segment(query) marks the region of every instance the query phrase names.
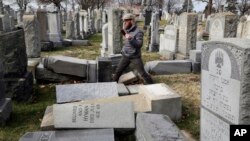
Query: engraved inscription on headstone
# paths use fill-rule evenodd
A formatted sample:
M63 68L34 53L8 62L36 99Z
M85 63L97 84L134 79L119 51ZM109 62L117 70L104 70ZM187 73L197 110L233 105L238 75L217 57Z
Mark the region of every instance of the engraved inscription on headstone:
M203 141L229 141L229 124L224 121L221 119L212 114L206 110L202 108L201 109L201 133L200 140Z
M207 56L203 58L203 62L202 71L202 97L201 104L205 107L214 112L218 114L229 121L233 123L238 124L239 120L239 115L240 95L239 97L240 92L239 69L236 60L234 56L225 46L208 48L208 52ZM238 53L241 54L240 50Z
M210 38L213 39L223 38L224 36L224 31L222 23L223 22L219 19L215 19L217 20L213 21L210 29Z

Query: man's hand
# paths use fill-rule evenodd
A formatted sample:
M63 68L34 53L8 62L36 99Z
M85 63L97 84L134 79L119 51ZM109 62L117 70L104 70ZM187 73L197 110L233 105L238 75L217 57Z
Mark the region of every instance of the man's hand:
M125 34L125 38L129 40L133 38L130 34Z

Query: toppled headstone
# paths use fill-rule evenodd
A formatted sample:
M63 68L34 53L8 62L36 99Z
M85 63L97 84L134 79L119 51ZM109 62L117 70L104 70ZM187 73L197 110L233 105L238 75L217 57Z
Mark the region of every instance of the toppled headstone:
M40 126L41 130L53 130L54 128L54 122L53 111L53 107L51 106L47 106L47 107L44 114L42 121Z
M175 124L171 120L168 116L160 114L151 114L143 113L139 113L137 114L136 123L136 137L137 141L186 141L185 137Z
M117 84L117 87L119 96L129 95L129 92L127 88L124 84Z
M29 132L22 136L19 141L114 141L114 130L112 129L89 129L87 130L74 130L56 131L43 131L33 132Z
M44 67L54 71L54 72L64 74L76 76L83 77L87 77L87 60L70 57L64 56L51 56L47 57L42 60L43 62Z
M35 77L37 81L41 81L56 82L63 82L73 80L83 80L81 79L83 78L79 77L74 76L76 77L69 75L67 75L56 73L52 71L45 68L44 67L42 63L40 63L37 67L35 73Z
M137 76L131 71L131 72L121 75L118 82L119 83L129 84L134 82L138 80Z
M171 74L186 73L190 73L191 71L191 65L192 67L191 61L187 60L171 60L167 61L151 61L146 63L144 67L147 72L157 75Z
M98 82L110 82L112 79L112 63L110 58L104 57L98 57L97 60L98 64L97 62L98 78Z
M118 96L117 83L115 82L108 82L104 83L84 83L76 84L58 85L56 87L56 93L57 103L61 103L77 101L83 100L94 99L110 97L116 97Z
M145 95L146 98L149 105L151 105L152 111L150 112L160 114L165 114L169 116L172 120L178 120L181 118L182 112L181 101L181 97L167 85L163 83L159 83L161 84L156 84L140 86L139 89L139 94L141 94Z
M142 85L128 85L126 86L129 91L130 94L138 94L139 92L139 87Z
M72 40L72 45L75 46L88 46L89 44L89 40Z
M125 102L123 103L114 103L92 104L63 104L53 105L54 120L55 128L59 129L64 128L124 128L129 128L127 129L135 128L134 110L132 102Z

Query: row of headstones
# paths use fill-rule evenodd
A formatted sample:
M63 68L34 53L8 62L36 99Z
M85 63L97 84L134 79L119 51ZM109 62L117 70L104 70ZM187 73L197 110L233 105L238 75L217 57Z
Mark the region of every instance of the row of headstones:
M84 136L84 131L89 133L84 139L94 138L95 141L104 140L105 138L98 133L106 130L110 130L109 134L104 135L111 141L120 136L114 135L113 131L124 133L121 138L125 139L129 135L135 136L138 141L145 139L150 140L185 140L185 138L176 125L170 120L177 120L181 118L181 97L177 94L165 84L143 85L139 87L139 94L123 96L119 96L117 83L113 82L110 83L86 83L62 85L57 85L56 88L57 103L66 102L71 102L76 101L76 97L84 101L72 103L60 104L55 104L52 106L48 106L45 112L41 125L41 130L46 130L42 132L26 133L21 139L21 141L37 140L40 136L45 136L51 141L55 139L53 134L58 134L57 138L74 139L72 136ZM52 130L52 137L45 135ZM60 137L61 132L69 136ZM83 131L75 130L68 130L71 129L86 129ZM137 130L134 132L134 127ZM147 114L143 112L148 112Z

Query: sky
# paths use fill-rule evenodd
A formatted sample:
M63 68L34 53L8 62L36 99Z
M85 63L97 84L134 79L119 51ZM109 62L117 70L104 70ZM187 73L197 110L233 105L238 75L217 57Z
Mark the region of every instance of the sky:
M196 12L203 11L206 5L206 3L198 2L194 0L193 1L194 9ZM15 2L17 0L3 0L4 4L8 5ZM31 0L33 1L29 4L33 6L32 7L38 8L37 7L36 3L35 5L36 1L36 0ZM17 5L11 5L12 8L17 9L18 9Z

